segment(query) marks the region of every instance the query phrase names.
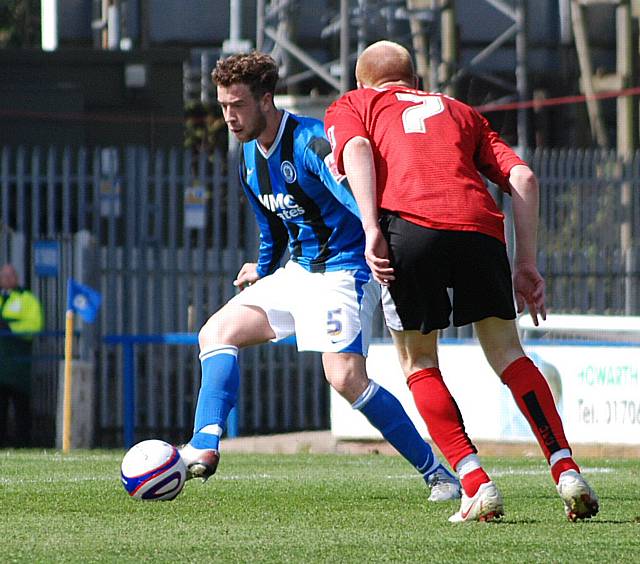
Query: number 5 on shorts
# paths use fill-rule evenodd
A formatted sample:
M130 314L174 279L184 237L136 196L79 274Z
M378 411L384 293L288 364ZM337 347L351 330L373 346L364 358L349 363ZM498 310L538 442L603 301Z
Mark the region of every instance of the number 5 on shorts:
M342 320L338 317L342 315L342 307L337 309L327 311L327 334L333 336L339 335L342 331Z

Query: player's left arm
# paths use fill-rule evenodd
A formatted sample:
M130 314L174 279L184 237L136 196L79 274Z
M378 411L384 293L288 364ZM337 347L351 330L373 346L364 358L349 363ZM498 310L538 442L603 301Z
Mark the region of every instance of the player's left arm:
M523 311L526 303L530 315L535 325L539 324L538 315L545 321L546 317L545 300L545 282L537 268L537 239L539 208L539 187L537 179L532 170L526 165L515 165L509 172L509 183L512 199L512 206L515 231L515 251L513 281L518 313Z
M473 110L470 115L477 138L477 147L474 159L477 169L486 177L512 196L512 207L515 230L515 256L513 272L513 284L518 314L527 306L535 326L539 324L538 316L546 320L545 297L545 282L537 268L537 239L539 208L539 188L537 178L531 169L499 135L492 129L485 117Z
M510 179L510 171L517 165L528 165L516 153L510 145L495 131L491 127L486 118L474 110L471 111L469 128L475 132L476 151L474 157L474 163L479 172L505 192L509 193L511 188Z

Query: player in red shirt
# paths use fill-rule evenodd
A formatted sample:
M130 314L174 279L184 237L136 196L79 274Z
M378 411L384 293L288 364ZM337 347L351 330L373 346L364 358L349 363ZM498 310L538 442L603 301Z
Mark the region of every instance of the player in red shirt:
M459 475L464 489L461 508L449 521L491 520L504 514L501 495L482 467L476 449L466 433L461 414L439 371L437 349L438 330L448 327L451 311L456 327L472 323L489 364L510 389L517 404L528 421L551 468L552 474L569 520L589 518L598 512L598 500L574 461L547 380L522 350L515 322L514 289L518 313L527 305L535 324L546 317L544 281L536 267L536 247L539 187L534 173L490 127L486 119L470 107L447 96L418 90L410 53L398 44L383 40L368 47L358 58L356 68L357 90L345 94L327 110L325 124L339 171L346 174L359 207L366 236L366 258L376 279L383 285L383 308L409 387L432 438ZM505 244L503 216L484 183L482 174L511 196L516 236L513 282ZM447 290L452 289L453 305Z

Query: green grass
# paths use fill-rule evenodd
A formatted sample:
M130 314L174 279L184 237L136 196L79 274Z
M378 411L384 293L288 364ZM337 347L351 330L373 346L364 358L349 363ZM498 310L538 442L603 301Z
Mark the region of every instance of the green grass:
M377 455L257 455L224 453L218 474L205 484L190 480L176 500L169 502L141 502L128 498L119 481L120 451L80 451L69 454L32 451L0 451L0 562L296 562L304 563L321 562L637 562L640 557L640 460L581 460L582 468L601 498L601 513L593 520L569 524L544 463L536 460L484 458L485 465L504 494L506 515L502 522L453 525L446 520L458 507L458 503L428 503L425 485L401 457Z

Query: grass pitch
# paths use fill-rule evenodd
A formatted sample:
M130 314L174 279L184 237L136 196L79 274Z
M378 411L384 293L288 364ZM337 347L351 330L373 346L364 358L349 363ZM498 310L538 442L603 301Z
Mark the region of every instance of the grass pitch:
M272 562L348 562L637 562L640 557L640 460L580 459L583 471L600 496L601 513L591 521L568 523L545 464L539 460L484 457L485 466L504 494L506 515L500 522L451 525L446 518L458 509L458 502L430 503L424 482L401 457L378 455L272 455L224 453L218 472L207 484L190 480L178 498L170 502L139 502L128 497L119 480L120 451L76 451L66 456L54 451L0 451L0 562Z

